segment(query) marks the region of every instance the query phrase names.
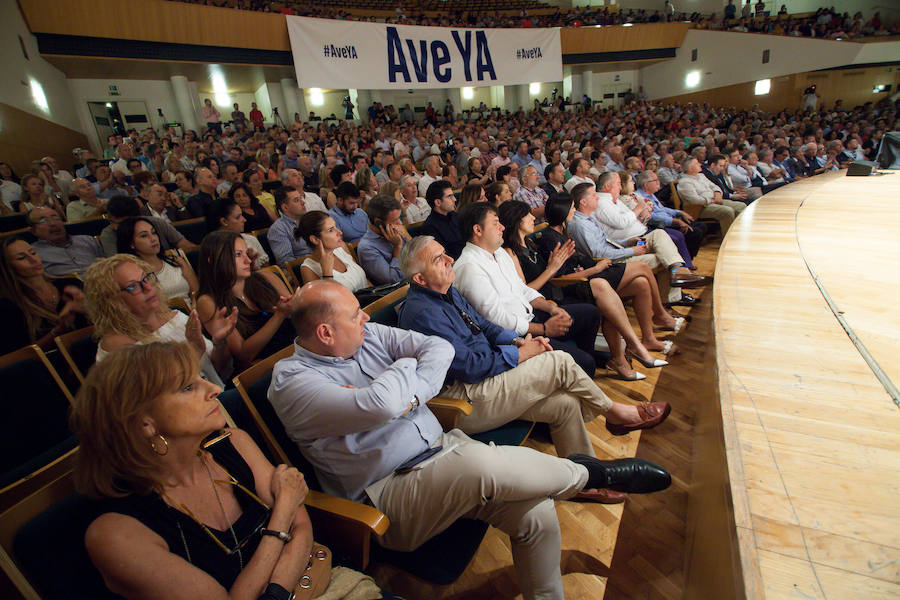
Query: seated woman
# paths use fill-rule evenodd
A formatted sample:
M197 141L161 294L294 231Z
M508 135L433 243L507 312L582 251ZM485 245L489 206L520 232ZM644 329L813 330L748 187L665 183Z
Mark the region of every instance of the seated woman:
M238 205L246 222L245 229L251 232L260 229L268 228L273 222L268 213L253 194L250 188L247 184L238 182L234 184L229 191L227 198Z
M484 188L482 185L475 183L470 183L464 186L459 195L459 201L456 210L459 211L464 207L470 204L486 201L486 197Z
M13 204L16 212L23 213L27 213L35 208L44 207L49 207L59 214L62 220L66 220L65 208L63 202L59 201L54 197L46 193L43 180L39 175L33 174L28 174L21 178L21 188L22 190L19 202Z
M247 246L248 252L253 260L253 269L259 269L269 264L269 257L256 237L244 231L246 220L239 206L232 200L228 198L223 198L212 204L206 215L206 231L211 232L221 230L231 231L240 234Z
M496 206L498 206L508 201L512 200L512 193L508 185L504 182L495 182L490 184L485 191L485 196L487 201Z
M84 292L86 297L89 317L95 326L95 335L99 340L96 361L100 362L116 351L128 346L159 341L189 342L201 356L201 369L207 380L218 383L231 372L231 359L225 341L237 321L237 311L220 310L206 320L205 327L213 341L203 337L200 320L195 310L189 316L168 307L165 293L159 285L152 267L141 259L127 254L118 254L95 262L84 273Z
M275 206L274 196L263 189L263 181L259 172L255 169L247 169L242 176L243 182L248 186L252 195L258 203L266 211L271 223L278 219L278 215ZM253 228L252 230L259 228Z
M527 236L534 231L534 218L527 203L510 200L499 207L498 215L504 227L504 246L518 268L520 275L527 285L560 304L587 302L595 304L603 316L602 331L612 357L605 365L622 379L631 381L645 379L644 375L633 370L625 356L625 352L635 356L647 368L666 366L667 362L653 358L632 329L621 300L615 291L624 276L624 265L611 265L605 260L594 265L590 258L585 261L575 252L574 242L567 239L557 239L545 255ZM553 286L549 279L556 277L589 278L589 282L581 282L560 288ZM554 222L559 223L564 218L555 213ZM621 341L622 337L626 340L624 350Z
M376 179L369 167L364 167L356 172L353 180L355 184L360 190L362 194L362 198L361 207L364 209L367 204L374 196L378 194L378 184Z
M197 278L183 251L174 251L174 255L168 254L161 249L158 234L151 220L145 217L132 217L126 219L117 226L117 251L121 254L130 254L138 257L149 265L157 280L168 298L183 298L188 305L192 305L192 295L196 294L199 287Z
M4 334L0 343L0 355L15 351L27 345L36 344L43 349L55 348L54 337L89 325L80 281L75 277L50 278L44 272L42 260L36 250L22 238L11 236L0 241L0 312L4 320Z
M490 176L484 172L483 164L480 157L471 157L468 161L468 184L478 184L482 186L487 186L491 181Z
M313 548L313 532L304 504L308 489L302 474L290 466L273 467L245 431L225 428L227 422L216 399L222 388L202 378L192 346L182 343L156 343L124 349L92 368L73 405L71 421L81 443L75 475L78 491L102 500L100 514L85 531L85 548L109 590L125 598L222 598L269 599L289 598L306 570ZM356 592L372 592L355 597L376 598L380 594L372 581L339 568L339 575L357 576ZM311 572L329 579L330 573Z
M226 339L228 350L240 367L249 366L255 359L266 357L293 343L295 333L289 319L296 293L292 294L278 276L268 271L252 271L246 244L237 232L220 230L206 235L201 245L198 270L200 289L197 308L201 321L205 322L226 310L236 306L237 323Z
M344 248L341 231L337 227L332 217L321 211L310 211L300 218L295 235L302 237L309 247L313 249L313 253L304 260L301 266L301 276L304 284L322 278L332 278L337 282L354 292L372 285L367 279L364 271Z

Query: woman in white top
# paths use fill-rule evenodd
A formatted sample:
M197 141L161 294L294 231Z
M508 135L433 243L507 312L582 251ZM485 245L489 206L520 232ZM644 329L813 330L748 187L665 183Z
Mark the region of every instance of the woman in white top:
M95 334L99 339L96 361L101 361L111 352L130 345L161 341L188 341L201 358L201 371L212 382L221 385L222 378L230 374L231 358L225 341L237 322L237 310L219 310L206 322L205 327L212 340L205 338L196 311L189 316L168 307L166 294L158 283L154 272L150 265L139 258L128 254L118 254L95 262L84 272L84 290L88 312L95 327Z
M148 264L168 298L183 298L190 306L192 294L196 294L199 287L198 280L193 269L183 253L177 252L169 256L161 250L158 234L151 220L145 217L135 217L124 220L117 227L117 251L122 254L130 254L136 256Z
M45 191L45 187L43 181L39 175L33 174L28 174L23 177L21 181L21 187L22 191L20 199L17 206L17 212L23 213L27 213L35 208L46 207L52 208L65 222L66 216L62 203L57 201L55 197L48 195Z
M269 264L269 257L256 237L244 232L246 219L241 208L234 199L227 197L219 200L211 206L206 215L206 222L207 232L225 230L240 234L246 245L250 256L253 260L252 266L254 270L262 268Z
M297 232L313 250L312 254L304 260L301 266L301 276L304 284L322 278L331 278L354 292L372 285L366 278L364 270L356 263L351 255L345 250L340 229L336 225L334 219L326 213L319 211L310 211L300 218L297 228Z

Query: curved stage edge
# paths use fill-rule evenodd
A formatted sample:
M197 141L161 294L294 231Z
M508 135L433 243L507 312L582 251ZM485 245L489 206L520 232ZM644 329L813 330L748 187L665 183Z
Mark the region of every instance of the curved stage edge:
M900 294L900 171L881 176L847 177L841 170L804 180L776 190L749 206L728 232L718 255L713 306L718 405L704 408L697 416L693 486L689 500L685 598L718 598L900 598L900 410L896 404L896 384L900 384L900 311L895 304Z

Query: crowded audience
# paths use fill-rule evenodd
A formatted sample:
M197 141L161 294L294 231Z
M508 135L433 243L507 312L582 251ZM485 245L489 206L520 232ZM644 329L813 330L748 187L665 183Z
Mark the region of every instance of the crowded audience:
M205 527L186 507L201 507L220 530L248 515L280 531L251 531L229 561L180 562L173 572L185 577L208 571L201 590L243 589L254 598L268 585L294 579L313 538L303 505L306 489L294 472L268 463L248 436L238 430L212 451L200 444L225 424L213 400L232 376L290 346L294 353L275 364L268 397L288 436L311 464L325 493L371 504L388 516L392 524L379 543L387 549L412 550L463 516L484 520L509 534L523 597L561 598L559 531L553 500L623 503L627 494L661 492L672 482L665 468L641 459L598 460L585 424L599 418L612 436L663 424L672 409L669 402L617 403L605 395L606 375L628 383L647 377L636 369L678 369L676 336L688 326L689 315L675 310L702 302L684 291L712 282L691 261L704 245L725 236L739 213L777 188L875 156L883 134L895 128L898 105L885 101L850 108L821 106L778 112L649 102L637 96L619 108L560 110L558 104L489 112L473 121L450 108L419 123L375 102L363 122L297 121L268 128L236 106L229 122L206 102L203 131L129 130L109 137L109 156L101 160L78 148L70 174L45 156L36 171L20 178L0 162L0 207L28 225L0 235L0 299L9 327L4 353L32 343L49 350L58 336L93 324L97 359L75 403L73 422L86 452L78 474L80 489L117 500L88 530L87 551L114 591L131 598L167 594L172 581L149 583L147 563L115 557L128 544L164 565L198 545L204 534L160 537L129 516L144 508L177 512L180 524ZM558 457L522 447L478 443L469 438L517 419L547 423ZM396 313L397 328L371 322L361 307L408 283L407 297ZM446 433L426 403L437 395L468 401L472 410ZM131 460L143 463L141 476L106 450L109 425L128 429ZM186 471L227 477L233 468L235 485L215 479L207 492L180 484ZM115 394L140 417L120 423ZM122 374L138 360L142 366L134 378ZM257 567L276 569L268 580ZM216 499L231 511L219 515Z

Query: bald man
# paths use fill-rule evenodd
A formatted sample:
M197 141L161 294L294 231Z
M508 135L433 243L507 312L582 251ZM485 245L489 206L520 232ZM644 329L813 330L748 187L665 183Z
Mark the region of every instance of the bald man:
M472 440L459 430L444 433L426 403L438 392L454 356L453 345L439 338L371 323L350 290L333 282L319 280L303 286L293 320L297 333L294 355L275 364L268 397L289 435L314 467L325 492L356 501L369 501L390 519L391 526L378 542L388 548L410 552L461 517L485 520L510 536L514 561L524 599L564 599L560 567L560 533L553 500L571 498L583 489L605 487L623 492L644 493L666 489L672 479L662 467L640 459L605 461L579 454L559 459L524 447L486 445Z

